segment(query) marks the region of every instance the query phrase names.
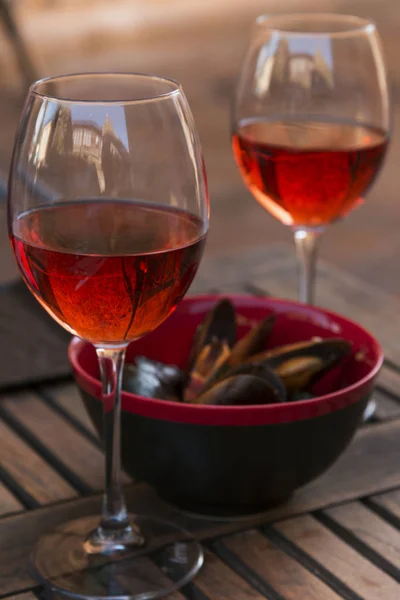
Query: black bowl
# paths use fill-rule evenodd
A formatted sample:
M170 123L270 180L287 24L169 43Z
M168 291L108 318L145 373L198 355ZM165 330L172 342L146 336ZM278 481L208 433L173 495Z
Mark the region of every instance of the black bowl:
M136 479L149 483L163 499L183 509L198 513L219 516L242 515L262 511L284 501L299 487L314 479L332 465L349 443L360 423L383 359L382 351L377 341L360 326L344 318L322 309L276 299L241 296L230 296L238 312L251 319L259 320L274 311L277 318L268 347L303 340L313 336L328 337L343 337L353 343L353 355L320 382L314 399L281 404L234 407L197 406L146 398L126 392L122 393L122 460L125 470ZM219 296L201 296L186 298L171 317L154 332L129 346L127 361L140 354L168 363L183 366L188 356L196 327L217 300ZM69 356L82 397L97 429L101 433L102 421L101 387L95 351L89 343L74 338L70 346ZM238 336L243 336L247 328L241 325Z

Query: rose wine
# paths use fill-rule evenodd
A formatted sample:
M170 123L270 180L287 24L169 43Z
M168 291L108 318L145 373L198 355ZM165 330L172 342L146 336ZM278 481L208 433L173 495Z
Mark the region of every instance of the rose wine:
M382 130L354 123L332 121L248 119L242 121L233 136L234 154L246 184L260 204L283 223L292 226L322 227L345 215L362 201L362 196L371 184L381 165L388 143L388 134Z
M205 226L200 219L181 210L147 203L91 199L72 202L67 201L25 212L14 223L10 238L19 267L30 289L47 311L70 332L92 342L113 343L133 340L151 331L169 316L187 290L197 270L205 242Z

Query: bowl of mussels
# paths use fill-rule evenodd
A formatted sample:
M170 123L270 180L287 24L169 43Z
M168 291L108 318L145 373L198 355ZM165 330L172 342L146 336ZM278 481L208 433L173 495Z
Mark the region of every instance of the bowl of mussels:
M317 477L334 463L350 442L360 423L383 359L379 343L359 325L324 309L279 299L234 295L224 296L209 295L189 297L183 300L174 313L154 332L129 345L123 379L122 404L122 463L126 471L136 479L150 484L164 500L182 509L196 513L218 516L239 516L262 511L287 500L295 490ZM69 357L83 401L100 435L102 427L101 387L97 359L92 345L75 337L70 344Z

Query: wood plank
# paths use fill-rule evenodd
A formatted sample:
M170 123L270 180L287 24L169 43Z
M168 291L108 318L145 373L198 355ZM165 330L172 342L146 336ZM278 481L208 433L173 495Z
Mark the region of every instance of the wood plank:
M331 518L349 531L388 561L400 569L400 531L392 526L359 502L353 502L323 511Z
M385 356L394 362L400 365L400 349L397 342L398 338L395 325L398 321L398 316L400 309L400 304L397 299L385 294L373 286L359 280L351 275L320 260L317 277L316 292L317 304L347 317L361 324L373 333L381 343L385 352ZM285 266L282 262L274 272L269 270L265 277L258 280L258 286L272 294L296 299L297 295L297 266L292 256L287 259Z
M396 518L400 520L400 490L392 490L394 491L387 492L383 494L378 494L371 498L374 504L380 506L388 511L393 514Z
M339 600L339 596L321 580L276 546L264 536L256 530L250 530L222 539L224 545L237 556L246 565L266 581L287 600L298 600L302 598L309 600Z
M337 578L365 600L374 600L381 598L387 600L398 600L400 589L399 584L335 535L312 517L309 515L285 521L273 526L298 547L309 555Z
M61 500L72 498L77 496L75 490L29 446L19 437L4 423L0 421L0 438L1 442L0 465L14 478L16 482L34 498L39 504L45 504Z
M383 421L400 418L400 401L398 401L378 389L376 389L373 394L373 399L376 403L376 407L374 415L378 420Z
M20 279L9 284L0 286L0 359L2 367L0 373L0 387L26 384L44 380L51 380L68 375L70 371L67 355L67 348L70 335L54 322L33 297L22 280Z
M97 437L97 433L93 424L85 408L76 385L75 383L67 383L54 386L46 387L45 392L50 395L55 402L59 406L83 426Z
M140 557L142 558L135 559L135 565L137 573L142 576L145 584L145 588L148 592L148 588L146 584L146 580L156 581L160 585L169 585L170 581L156 565L149 559L145 557ZM168 599L173 600L185 600L185 596L183 596L179 591L175 591L168 595ZM138 593L142 590L138 589L136 593Z
M27 591L29 592L23 592L19 594L12 596L12 600L37 600L37 598L33 592Z
M6 488L2 482L0 482L0 516L15 513L24 510L23 506L11 492Z
M288 503L260 515L254 515L242 520L213 521L208 518L203 519L182 514L167 506L144 484L127 487L127 505L132 512L156 514L169 520L177 521L188 530L194 532L199 539L206 539L270 523L283 518L327 507L336 503L354 500L360 497L378 493L384 489L400 487L400 472L398 461L400 442L400 421L394 421L365 427L358 433L353 443L336 464L326 473L312 483L298 491ZM27 570L28 559L34 543L39 536L51 531L66 520L97 513L100 509L101 496L91 496L0 519L0 556L7 559L0 561L0 594L12 594L27 588L31 583Z
M4 397L1 403L2 407L33 434L44 445L71 471L77 475L84 483L96 490L102 489L104 482L104 458L100 449L93 444L57 413L50 408L38 397L31 394L20 394L10 397Z
M400 365L400 348L397 342L396 324L400 310L400 303L398 299L338 268L319 260L316 290L317 304L355 320L371 331L382 343L387 358ZM297 299L297 267L292 247L285 244L274 244L229 257L209 260L205 266L208 270L208 284L217 286L220 280L237 286L237 289L251 288L280 297Z
M265 600L266 597L273 600L273 596L268 596L262 595L211 552L205 551L205 562L202 569L195 579L195 586L199 589L211 600L230 600L233 598L236 600Z
M396 398L400 398L400 373L394 369L384 365L381 370L378 380L378 385L391 394Z

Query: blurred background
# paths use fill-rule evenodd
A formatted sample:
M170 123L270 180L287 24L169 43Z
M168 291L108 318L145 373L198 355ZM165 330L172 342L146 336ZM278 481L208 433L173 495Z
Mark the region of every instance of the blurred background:
M243 52L246 46L251 25L258 14L313 10L354 14L374 19L382 36L391 85L393 106L393 139L386 163L364 206L326 232L321 243L321 256L392 293L400 295L400 191L400 34L400 3L392 0L229 0L0 0L0 175L4 180L8 171L14 135L28 83L38 77L77 71L138 71L166 75L181 81L190 102L202 140L209 180L212 215L212 224L206 252L209 257L245 251L255 246L265 246L265 260L268 261L268 244L280 241L292 244L292 234L265 212L245 189L233 160L230 142L230 103ZM0 281L8 281L17 274L7 239L4 205L0 204Z

